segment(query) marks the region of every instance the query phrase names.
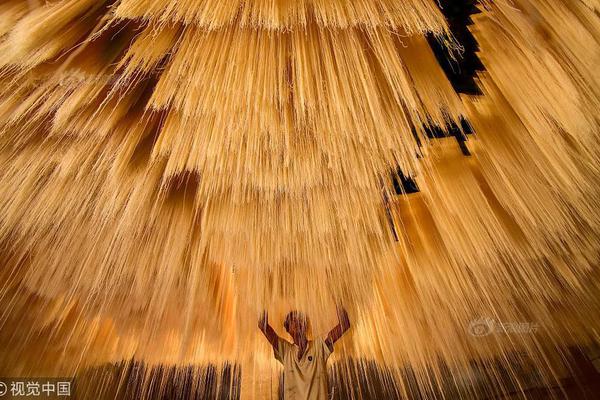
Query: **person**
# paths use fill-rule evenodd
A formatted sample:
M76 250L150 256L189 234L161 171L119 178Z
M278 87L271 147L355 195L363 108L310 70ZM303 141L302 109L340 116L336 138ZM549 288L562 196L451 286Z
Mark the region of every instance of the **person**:
M288 313L284 322L284 327L293 339L293 344L278 336L268 322L268 313L264 311L259 321L259 327L273 348L275 357L284 367L284 400L326 400L328 396L327 372L326 365L328 357L333 351L335 342L341 338L350 327L349 315L343 307L337 306L338 324L330 331L325 339L319 338L309 341L307 335L309 320L305 314L294 310Z

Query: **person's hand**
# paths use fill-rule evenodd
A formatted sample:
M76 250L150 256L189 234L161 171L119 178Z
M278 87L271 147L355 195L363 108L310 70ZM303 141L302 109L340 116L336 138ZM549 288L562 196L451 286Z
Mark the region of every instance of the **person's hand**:
M345 308L339 304L336 306L338 317L339 322L342 327L346 328L350 326L349 317L347 312Z
M267 311L263 311L260 318L259 317L258 326L261 330L265 331L268 325L268 313Z

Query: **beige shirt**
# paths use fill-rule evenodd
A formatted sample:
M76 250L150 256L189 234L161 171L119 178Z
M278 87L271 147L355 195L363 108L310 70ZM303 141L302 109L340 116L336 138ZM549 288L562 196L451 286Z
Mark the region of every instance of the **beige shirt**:
M306 350L299 361L298 356L299 347L279 337L277 349L274 350L275 358L283 364L284 368L284 400L324 400L328 399L328 393L327 372L326 363L331 351L323 339L317 339L313 341L309 341Z

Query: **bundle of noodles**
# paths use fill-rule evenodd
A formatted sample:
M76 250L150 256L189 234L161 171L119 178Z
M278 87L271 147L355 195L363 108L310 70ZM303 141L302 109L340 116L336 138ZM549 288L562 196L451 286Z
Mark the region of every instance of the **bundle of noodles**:
M355 321L350 335L341 341L337 356L373 360L392 375L398 392L407 395L412 388L405 371L414 371L417 391L430 396L454 390L465 375L468 395L480 394L466 373L471 365L508 370L519 385L514 363L530 361L550 383L561 364L559 348L593 339L599 309L598 130L598 21L589 4L573 1L486 2L474 28L488 72L479 77L483 96L460 98L448 82L425 38L430 34L454 47L443 17L433 0L362 0L244 1L56 0L43 3L9 0L0 4L0 51L7 55L0 63L0 239L3 251L2 326L0 375L89 374L103 364L136 358L150 364L240 365L243 398L262 398L273 392L279 371L256 327L256 316L265 308L282 336L278 322L292 308L309 313L313 336L325 333L335 322L334 303L341 300ZM502 321L533 321L542 328L533 335L469 336L469 323L483 316ZM427 128L457 123L467 117L477 133L468 143L473 156L464 157L453 138L431 139ZM416 180L420 193L396 195L391 177L399 169ZM493 394L508 389L493 372L490 384L482 390ZM339 369L348 381L360 379L349 370ZM566 20L560 33L550 28Z

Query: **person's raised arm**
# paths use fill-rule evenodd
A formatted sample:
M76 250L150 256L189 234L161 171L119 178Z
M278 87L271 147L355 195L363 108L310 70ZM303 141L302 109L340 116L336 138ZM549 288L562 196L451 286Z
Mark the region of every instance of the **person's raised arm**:
M259 321L258 326L274 349L277 352L279 338L275 331L269 324L268 319L268 315L267 311L263 311L263 312Z
M332 352L334 343L342 337L344 333L348 331L350 327L350 323L348 314L346 310L341 306L337 306L338 321L338 325L333 328L329 333L325 342Z

